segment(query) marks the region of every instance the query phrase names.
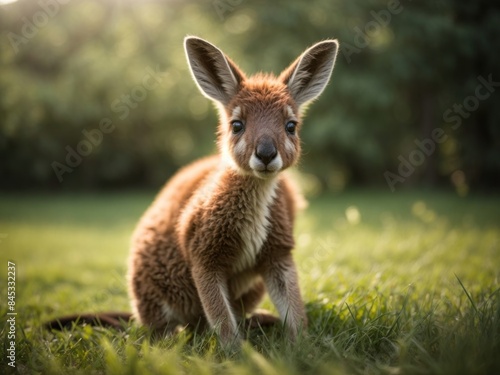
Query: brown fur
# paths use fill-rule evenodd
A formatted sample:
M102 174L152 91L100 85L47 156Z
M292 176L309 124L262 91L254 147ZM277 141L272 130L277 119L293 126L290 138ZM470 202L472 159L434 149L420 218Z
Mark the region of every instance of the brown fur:
M216 47L200 39L186 38L186 53L195 79L203 93L218 104L221 119L218 130L219 154L196 162L179 171L167 184L141 219L133 237L128 276L133 312L140 322L159 330L170 332L180 325L187 325L216 328L224 344L239 338L238 326L245 316L255 310L267 290L293 338L308 324L299 289L297 274L291 253L294 246L293 227L297 203L300 199L289 177L281 172L296 163L300 155L300 115L306 103L320 94L327 82L334 64L337 47L336 41L325 41L309 49L279 78L261 74L248 78ZM276 155L267 164L256 149L275 147ZM233 120L243 121L245 127L243 133L233 134L231 124ZM255 314L254 323L275 321L268 314ZM285 124L292 120L298 123L295 134L286 133Z

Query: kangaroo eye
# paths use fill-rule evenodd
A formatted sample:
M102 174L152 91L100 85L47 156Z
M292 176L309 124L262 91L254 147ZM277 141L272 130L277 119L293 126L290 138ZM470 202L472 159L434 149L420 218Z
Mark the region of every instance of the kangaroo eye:
M290 122L287 122L285 127L287 132L292 135L295 134L296 128L297 123L293 121L288 121Z
M237 134L243 131L244 130L244 126L242 122L238 120L235 120L231 122L232 130L233 134Z

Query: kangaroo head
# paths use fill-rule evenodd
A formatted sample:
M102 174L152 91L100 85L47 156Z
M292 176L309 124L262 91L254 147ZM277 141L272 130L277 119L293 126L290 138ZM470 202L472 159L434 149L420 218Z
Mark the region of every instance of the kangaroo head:
M328 82L332 72L338 48L337 40L328 40L317 43L308 49L277 77L260 73L248 78L221 50L204 40L196 37L186 37L185 42L185 49L189 65L194 79L202 93L217 104L220 115L218 142L221 153L231 166L242 173L266 179L293 165L299 158L301 149L299 136L301 125L301 116L307 104L319 96Z

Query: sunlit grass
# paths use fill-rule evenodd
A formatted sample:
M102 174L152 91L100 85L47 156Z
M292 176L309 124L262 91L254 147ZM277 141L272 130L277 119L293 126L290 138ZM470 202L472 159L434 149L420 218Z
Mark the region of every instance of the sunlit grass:
M261 332L251 332L248 341L240 351L228 352L218 346L216 338L210 334L199 336L186 331L174 338L153 342L143 328L131 325L123 332L87 327L75 327L71 332L51 333L41 329L42 322L61 314L86 311L129 310L125 279L130 234L137 220L151 201L152 194L121 194L42 196L11 195L0 198L0 260L6 272L7 259L17 264L17 368L18 373L201 374L223 373L234 374L379 374L419 373L464 374L492 374L500 372L500 267L500 197L469 197L465 199L446 193L391 193L361 191L337 196L326 196L311 200L309 208L301 215L296 228L296 258L310 322L307 336L292 344L285 339L279 327ZM7 324L1 323L4 349ZM6 306L2 301L0 310L5 318ZM1 366L9 370L2 355ZM7 295L2 282L0 295ZM272 308L267 299L263 306Z

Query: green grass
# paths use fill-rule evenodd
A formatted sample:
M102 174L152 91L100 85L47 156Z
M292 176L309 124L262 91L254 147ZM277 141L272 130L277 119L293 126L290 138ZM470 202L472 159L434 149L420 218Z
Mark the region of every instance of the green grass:
M310 323L307 335L294 344L288 342L280 327L249 333L249 338L240 351L225 352L211 333L199 336L186 331L173 338L153 342L145 330L132 324L123 332L88 327L75 327L70 332L52 333L41 328L42 322L62 314L114 310L129 310L125 279L129 238L136 222L153 198L152 194L48 195L5 195L0 198L0 297L2 353L0 373L13 372L6 364L7 334L6 274L8 260L16 262L16 304L17 318L16 373L24 374L270 374L500 374L500 196L474 196L463 199L451 194L432 192L392 193L361 191L314 199L298 221L296 231L297 248L295 254ZM273 308L267 299L263 307Z

